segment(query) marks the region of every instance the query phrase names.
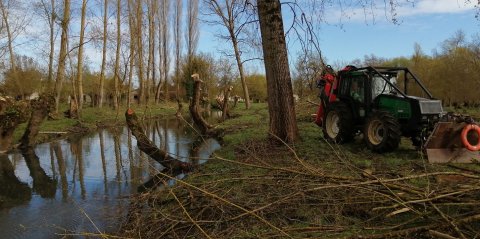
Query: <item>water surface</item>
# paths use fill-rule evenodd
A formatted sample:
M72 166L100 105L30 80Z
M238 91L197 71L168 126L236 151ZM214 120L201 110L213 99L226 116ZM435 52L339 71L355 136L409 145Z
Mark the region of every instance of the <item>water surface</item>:
M163 169L156 161L150 159L136 147L136 141L126 127L101 130L84 136L37 145L33 150L5 155L0 155L0 238L53 238L89 232L93 233L114 231L118 227L122 217L127 213L130 194L138 192L136 188ZM194 139L192 130L176 119L163 119L145 123L146 133L156 145L182 161L192 160L196 163L204 163L212 152L221 147L213 138L202 141Z

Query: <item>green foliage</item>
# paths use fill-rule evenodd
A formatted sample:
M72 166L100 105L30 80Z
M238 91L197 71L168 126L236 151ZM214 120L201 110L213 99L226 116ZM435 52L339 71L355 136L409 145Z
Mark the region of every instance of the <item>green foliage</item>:
M260 74L253 74L245 77L246 82L249 92L250 97L253 101L254 102L265 102L267 98L267 85L265 76ZM234 85L233 94L243 96L243 89L241 85L240 79L238 79L235 83Z
M205 91L208 95L209 89L213 88L216 78L214 67L214 63L215 61L212 56L204 54L197 55L193 55L190 59L185 59L185 63L183 64L181 69L182 75L182 83L185 90L185 99L188 99L193 96L193 80L191 75L195 73L199 74L200 78L204 83L204 93Z
M39 93L40 89L41 90L44 77L38 65L32 58L22 56L18 57L18 61L15 70L11 69L7 70L4 74L4 80L0 86L3 93L10 96L14 97L18 97L25 98L36 92Z

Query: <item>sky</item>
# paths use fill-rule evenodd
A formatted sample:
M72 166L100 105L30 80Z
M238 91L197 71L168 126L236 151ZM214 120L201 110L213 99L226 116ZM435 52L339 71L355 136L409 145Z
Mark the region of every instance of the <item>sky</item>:
M328 64L346 65L356 59L362 60L364 56L373 54L381 58L408 57L412 55L415 43L419 43L425 54L431 54L433 49L439 49L441 42L453 36L457 30L463 30L469 42L474 34L480 34L480 19L476 19L475 0L396 0L400 5L396 7L395 11L398 24L391 22L391 14L384 4L390 0L336 0L333 2L343 2L342 10L336 5L327 5L323 14L316 8L305 8L318 15L311 15L314 19L321 19L317 16L322 15L321 20L311 20L317 31L321 51ZM215 37L216 33L226 30L200 22L200 34L197 52L210 53L216 58L222 57L220 50L232 49L231 44ZM86 45L85 53L93 70L99 70L101 59L101 48L90 43ZM46 43L30 48L23 44L22 39L18 39L15 50L21 54L37 56L43 51L43 57L48 49ZM289 61L292 66L301 48L294 41L290 41L289 48ZM263 62L257 61L249 61L246 65L248 72L264 72ZM32 24L27 28L27 32L45 32L45 28L38 26L46 23L35 18ZM283 9L284 22L287 27L292 19L292 12L284 4ZM77 36L78 32L79 19L75 17L72 21L72 35ZM320 2L320 0L296 0L301 5L313 1ZM365 7L353 4L360 2L374 3ZM96 19L89 19L93 22L99 21L100 12L98 12ZM75 1L76 4L74 8L78 11L80 1ZM111 16L110 21L113 29L115 19ZM90 11L101 11L98 6ZM44 57L45 62L40 62L44 64L48 58ZM109 56L113 58L111 51ZM93 0L92 4L98 2ZM234 58L230 57L233 63Z
M344 12L337 7L326 8L323 21L316 21L315 26L319 28L318 32L320 47L323 55L327 60L327 64L342 63L347 64L356 59L363 59L365 55L374 55L384 58L391 58L403 56L407 57L413 54L415 42L420 44L424 53L430 55L433 49L439 49L441 42L453 36L457 30L463 30L469 42L474 34L480 34L480 21L475 18L476 10L474 1L469 3L462 0L421 0L411 1L404 0L405 4L396 7L397 24L392 23L389 10L385 11L384 0L376 0L376 5L370 6L366 9L355 5L343 5ZM216 29L203 27L199 44L199 51L208 52L218 47L219 41L212 36ZM294 44L289 45L290 63L295 60L299 48ZM283 7L284 22L291 20L289 10ZM257 61L249 66L255 70L259 70ZM342 2L353 2L348 0Z

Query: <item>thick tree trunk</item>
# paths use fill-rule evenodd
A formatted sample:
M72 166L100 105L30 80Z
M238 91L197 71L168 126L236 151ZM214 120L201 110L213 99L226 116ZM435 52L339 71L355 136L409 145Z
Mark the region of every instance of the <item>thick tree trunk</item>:
M103 41L102 56L102 60L100 76L99 97L99 102L98 106L99 108L103 107L104 97L104 88L105 76L106 60L107 40L107 28L108 24L107 20L108 8L108 0L104 0L104 5L103 24Z
M199 128L200 132L204 135L209 133L207 132L214 127L207 123L205 119L201 116L200 111L200 103L201 91L200 93L201 87L201 83L204 81L200 80L200 79L198 74L193 74L192 77L194 81L194 87L193 98L190 104L189 109L190 113L195 125Z
M274 135L280 139L290 143L296 141L298 137L298 132L296 120L292 86L289 68L286 44L282 19L281 5L279 0L258 0L258 13L262 38L262 42L267 83L270 133Z
M127 124L132 133L137 139L137 145L139 149L148 155L153 159L161 164L165 167L173 171L180 170L186 172L193 170L193 166L189 163L182 162L172 157L166 152L162 150L155 146L150 139L146 136L142 127L136 115L132 109L128 109L125 114Z
M77 67L77 78L78 96L76 97L78 104L78 116L81 117L82 110L83 106L83 49L85 28L86 6L86 0L83 0L82 3L81 17L80 36L79 48L78 52Z
M161 35L163 39L162 38L162 42L163 62L162 60L164 72L163 70L164 76L163 75L164 82L164 99L165 101L169 101L168 81L169 57L169 38L170 40L169 33L169 19L168 15L169 11L169 6L170 0L163 0L162 3L162 11L161 15L162 21L162 31Z
M30 102L31 108L31 113L29 121L26 129L20 141L20 148L24 148L31 147L35 144L35 139L39 132L42 123L48 115L54 108L55 99L54 99L53 95L41 95L37 100L33 100Z
M147 2L148 29L148 53L147 60L146 75L145 90L145 94L146 102L150 102L150 98L151 88L150 90L151 83L155 69L153 65L154 59L155 46L154 42L155 36L155 29L154 22L155 15L157 11L155 9L155 1Z
M137 74L138 74L139 87L138 98L138 103L140 104L145 102L145 89L144 70L143 57L144 59L143 52L143 33L142 29L143 25L143 5L142 0L136 0L136 26L135 24L136 32L135 30L136 38L136 42L137 62L136 60L138 70Z
M248 87L246 83L244 71L243 66L243 64L241 60L240 52L238 48L238 42L233 32L231 32L231 36L233 47L234 45L235 56L237 64L239 71L240 77L244 95L246 109L249 109L250 107L250 99L249 94Z
M136 38L135 27L135 23L134 16L135 16L132 9L134 7L133 2L132 0L128 0L127 4L128 12L129 31L130 35L129 52L130 52L129 57L129 66L128 79L127 100L127 107L131 107L131 100L132 96L131 95L132 83L134 64L135 58L136 60L135 53L135 49L137 37Z
M55 113L59 113L58 112L63 81L65 76L65 69L66 59L68 54L67 50L68 38L68 31L70 19L70 0L64 0L64 10L62 22L62 30L60 48L58 68L57 73L55 85Z
M120 81L119 77L120 73L119 68L120 59L121 37L121 1L117 0L117 19L116 17L117 36L115 60L114 75L114 90L113 105L115 110L118 110L119 104L119 81Z
M51 10L49 22L50 32L50 49L49 56L48 71L48 75L47 79L48 83L48 90L51 90L52 85L53 81L53 66L54 62L55 46L55 34L54 36L55 30L55 25L56 15L54 11L55 7L55 0L51 0L50 2L51 6Z

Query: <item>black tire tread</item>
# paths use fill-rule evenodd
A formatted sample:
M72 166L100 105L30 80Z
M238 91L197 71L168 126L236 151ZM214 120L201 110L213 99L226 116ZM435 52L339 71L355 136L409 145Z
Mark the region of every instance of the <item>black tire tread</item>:
M364 132L364 138L369 149L375 152L381 153L386 152L390 152L395 150L398 148L401 138L401 127L397 119L388 112L384 111L376 111L371 114L368 118L365 125ZM368 130L370 123L373 119L377 119L381 121L385 126L386 135L384 137L381 143L377 145L372 144L369 140L368 135Z
M341 144L351 141L354 137L353 116L351 111L347 104L343 102L331 102L326 108L324 117L323 122L322 130L323 132L324 138L331 142ZM332 111L336 111L340 118L339 121L340 124L338 136L334 138L329 137L326 131L326 127L327 123L326 122L328 113Z

